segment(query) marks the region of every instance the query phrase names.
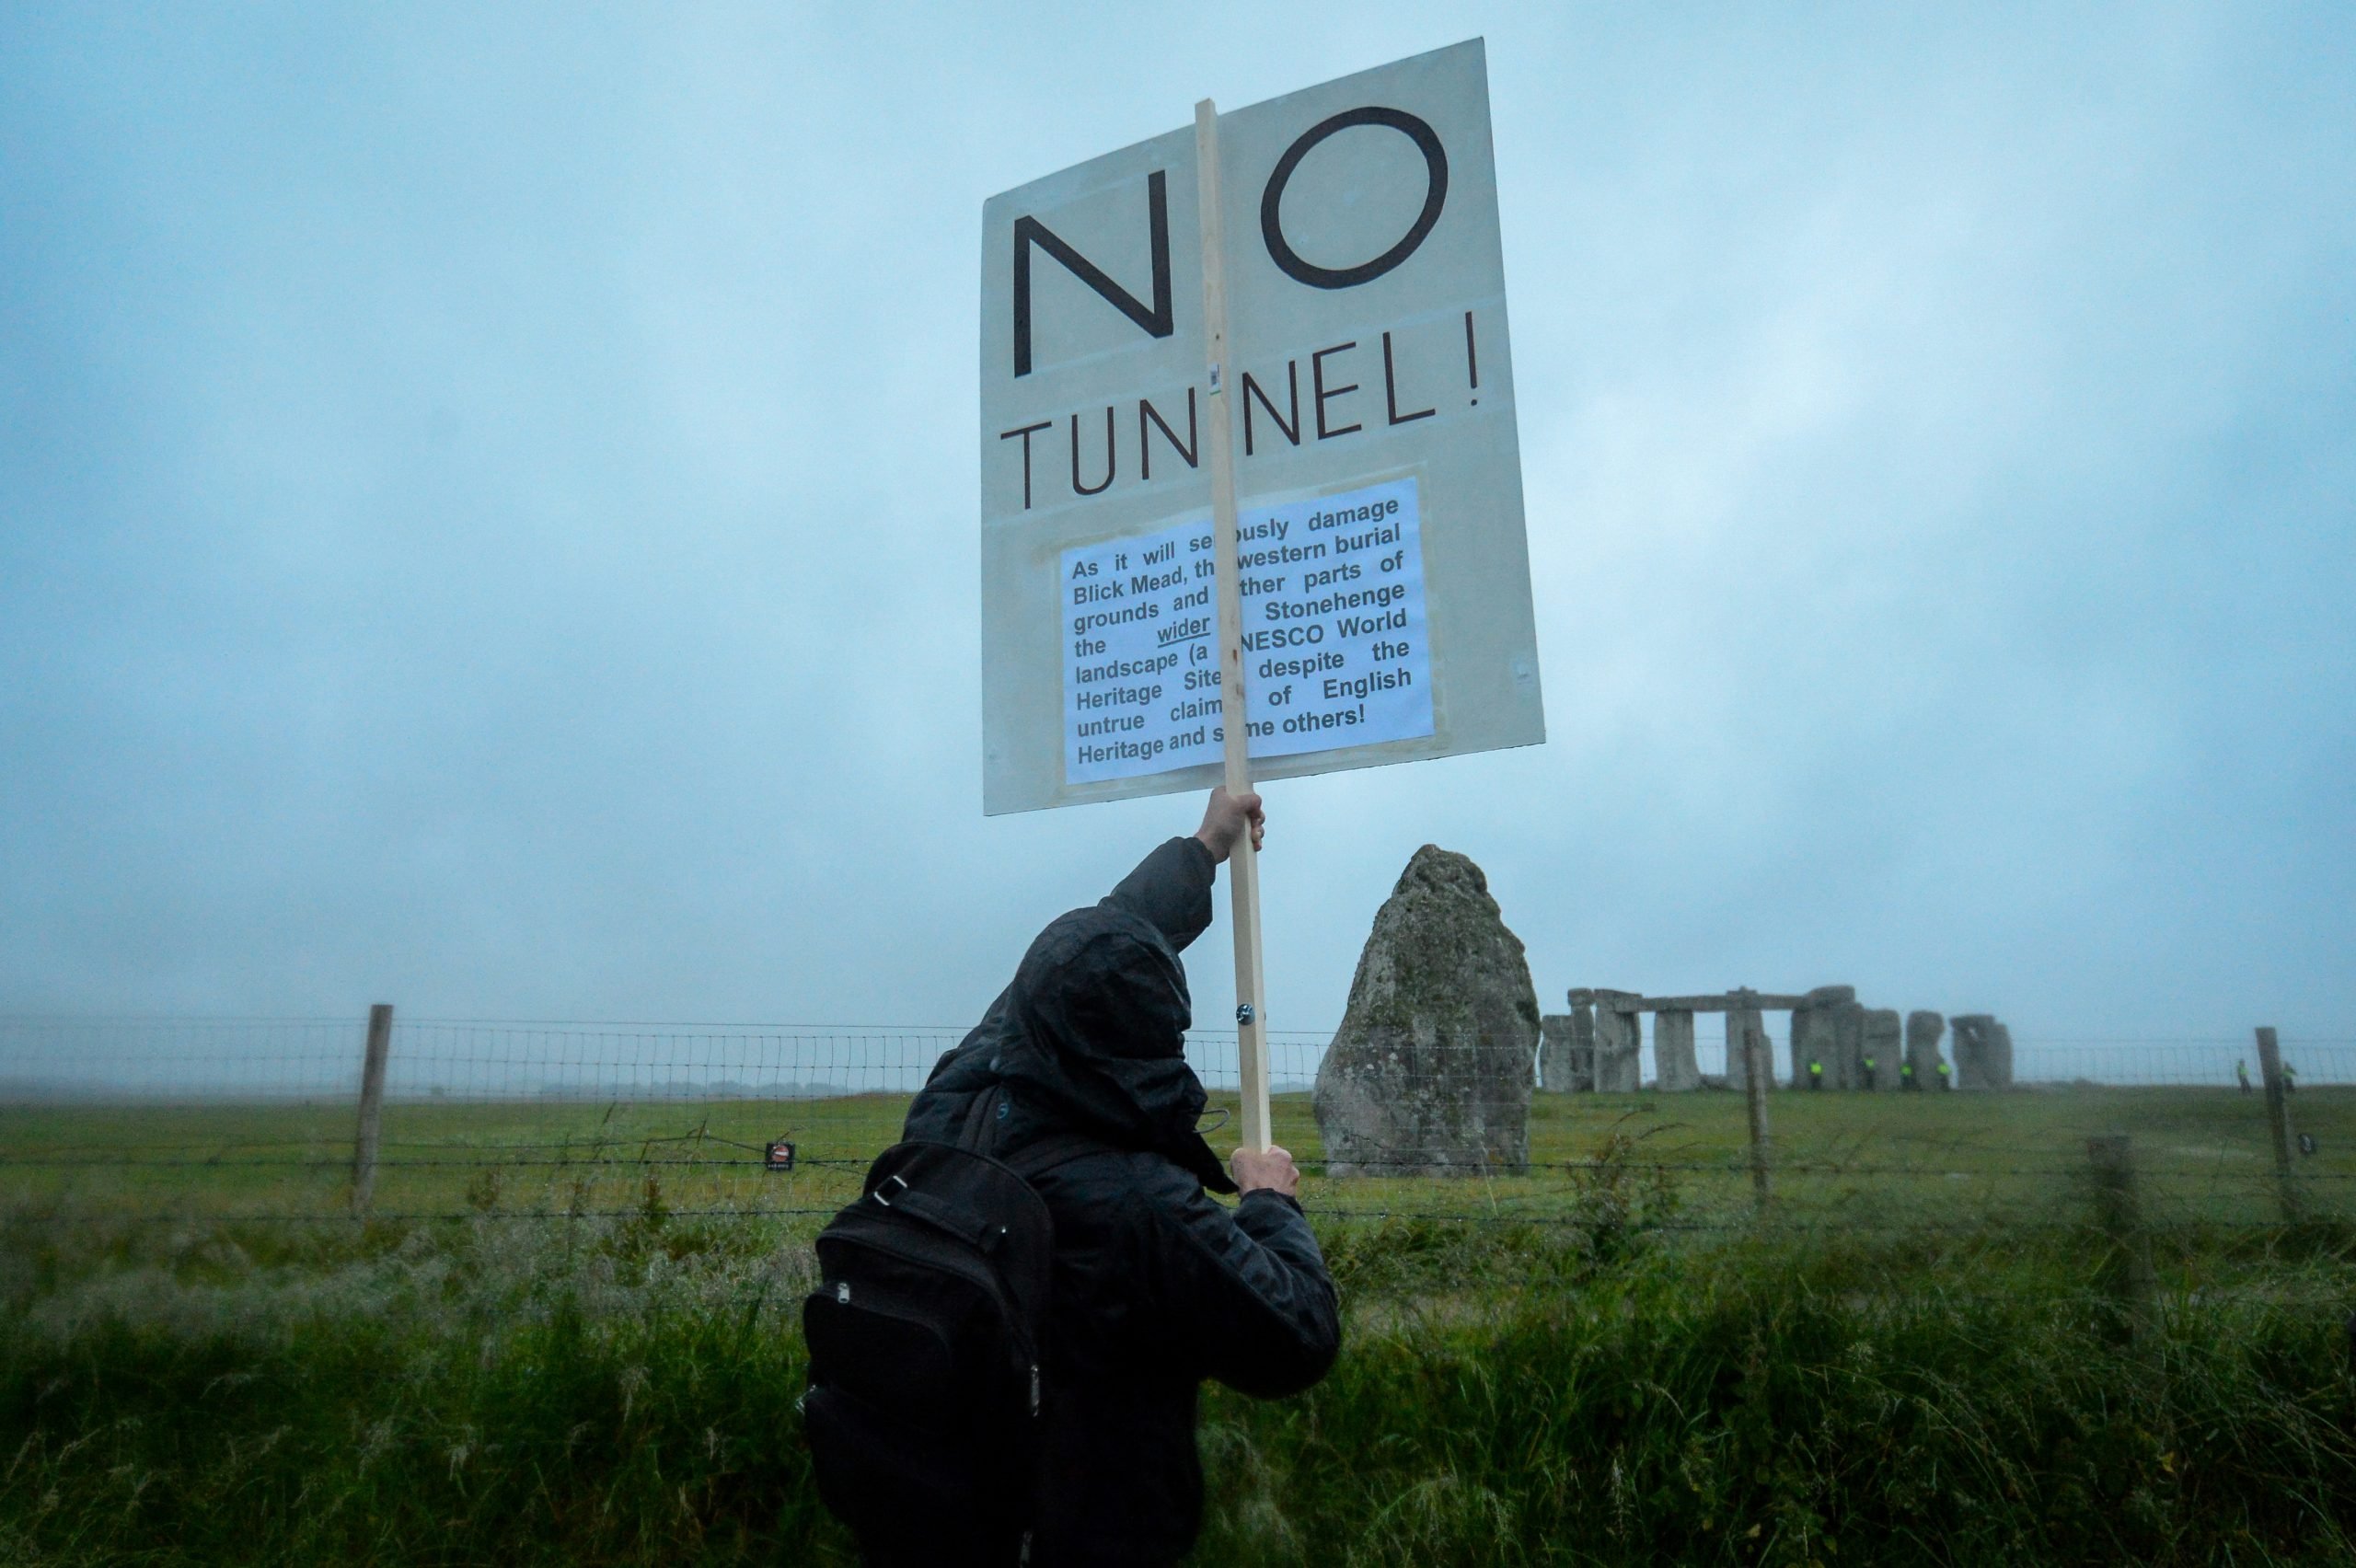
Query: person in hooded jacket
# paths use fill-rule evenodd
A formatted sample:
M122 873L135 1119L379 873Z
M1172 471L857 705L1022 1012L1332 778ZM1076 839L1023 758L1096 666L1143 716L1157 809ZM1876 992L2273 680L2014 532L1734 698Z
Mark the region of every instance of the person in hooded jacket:
M1194 1436L1199 1383L1209 1377L1254 1397L1285 1397L1315 1384L1332 1366L1340 1343L1336 1289L1297 1201L1298 1171L1286 1149L1235 1150L1232 1179L1197 1130L1207 1094L1182 1053L1192 1013L1181 951L1209 925L1215 871L1248 830L1256 848L1265 826L1259 796L1215 790L1199 832L1158 846L1100 904L1062 915L1038 935L981 1022L937 1065L907 1114L904 1137L953 1141L985 1124L987 1152L1010 1159L1041 1139L1082 1135L1103 1148L1055 1163L1032 1180L1054 1217L1056 1250L1045 1366L1044 1462L1030 1562L1040 1566L1173 1564L1199 1530L1204 1485ZM1241 1193L1231 1209L1207 1194Z

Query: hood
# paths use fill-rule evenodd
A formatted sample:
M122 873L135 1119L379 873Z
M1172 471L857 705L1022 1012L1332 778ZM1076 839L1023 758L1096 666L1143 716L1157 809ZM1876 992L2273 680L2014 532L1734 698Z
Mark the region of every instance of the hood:
M1237 1190L1218 1158L1195 1129L1207 1100L1202 1083L1182 1055L1191 1009L1183 964L1156 924L1108 903L1059 917L1032 943L1011 983L957 1049L944 1058L909 1111L907 1136L955 1140L970 1096L1000 1083L1013 1088L1011 1118L998 1130L998 1147L1009 1152L1051 1134L1079 1131L1115 1147L1161 1153L1217 1193Z
M1195 1128L1207 1104L1206 1090L1182 1054L1192 1009L1184 966L1155 922L1108 903L1059 917L1036 938L993 1011L1013 1027L999 1035L998 1074L1005 1082L1031 1090L1074 1130L1102 1133L1119 1144L1163 1152L1217 1192L1235 1191L1224 1167Z

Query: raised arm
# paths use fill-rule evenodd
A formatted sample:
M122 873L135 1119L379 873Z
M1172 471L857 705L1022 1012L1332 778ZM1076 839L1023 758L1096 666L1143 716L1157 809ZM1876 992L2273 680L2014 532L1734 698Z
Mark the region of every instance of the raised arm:
M1265 824L1260 798L1253 792L1230 798L1223 789L1214 790L1201 826L1193 836L1170 838L1151 851L1102 902L1150 921L1176 951L1183 951L1207 927L1213 915L1210 894L1218 865L1226 859L1248 825L1255 848L1262 839Z

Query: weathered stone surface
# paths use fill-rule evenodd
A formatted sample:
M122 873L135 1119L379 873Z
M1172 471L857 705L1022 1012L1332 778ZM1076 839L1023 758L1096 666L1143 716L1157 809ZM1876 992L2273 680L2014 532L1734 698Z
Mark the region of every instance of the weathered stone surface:
M1332 1174L1437 1175L1524 1170L1528 1156L1528 1113L1541 1017L1521 943L1505 926L1481 870L1469 858L1427 845L1417 850L1380 911L1361 956L1342 1023L1320 1067L1313 1103Z
M1594 1090L1594 1019L1591 999L1580 1000L1581 993L1574 992L1572 1012L1543 1016L1539 1057L1539 1087L1550 1092L1586 1092Z
M1865 1009L1853 1000L1831 1005L1834 1027L1834 1049L1838 1073L1836 1087L1845 1090L1860 1089L1863 1082L1863 1035Z
M1822 1080L1827 1090L1849 1087L1854 1071L1843 1072L1854 1060L1854 1046L1861 1035L1854 988L1847 986L1818 986L1806 994L1801 1006L1793 1010L1791 1027L1792 1086L1803 1089L1809 1087L1811 1060L1822 1062Z
M1598 988L1594 993L1597 1002L1595 1066L1595 1085L1598 1091L1633 1093L1641 1090L1641 1025L1639 1014L1616 1012L1606 1004L1614 998L1634 997L1640 994Z
M1920 1009L1909 1013L1906 1021L1906 1062L1912 1067L1912 1088L1930 1091L1939 1087L1940 1042L1946 1028L1945 1019L1938 1012Z
M2012 1087L2012 1045L2009 1032L1991 1015L1958 1015L1950 1020L1956 1084L1959 1090L1998 1090Z
M1701 1076L1695 1053L1693 1012L1681 1009L1662 1009L1655 1015L1654 1042L1657 1088L1662 1091L1680 1093L1701 1088Z
M1994 1020L1989 1015L1958 1015L1950 1020L1956 1083L1958 1090L1984 1087L1977 1080L1983 1070L1987 1051L1987 1033Z
M1861 1057L1874 1064L1868 1068L1861 1065L1860 1088L1885 1092L1899 1088L1901 1043L1900 1018L1895 1009L1865 1009L1861 1015Z
M1749 1080L1744 1055L1745 1030L1760 1031L1764 1040L1764 1026L1761 1009L1757 1006L1730 1008L1726 1016L1726 1080L1729 1088L1738 1090L1747 1090ZM1770 1079L1772 1085L1772 1057L1768 1057Z
M1539 1091L1561 1093L1568 1091L1571 1020L1567 1014L1542 1014L1539 1043L1535 1066L1535 1087Z

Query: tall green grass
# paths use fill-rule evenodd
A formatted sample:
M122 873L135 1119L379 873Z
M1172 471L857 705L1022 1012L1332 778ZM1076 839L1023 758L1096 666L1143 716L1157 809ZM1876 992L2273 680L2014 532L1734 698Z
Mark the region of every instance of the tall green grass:
M1336 1219L1321 1222L1351 1320L1345 1354L1329 1379L1303 1398L1265 1405L1214 1392L1202 1425L1211 1496L1200 1563L2343 1562L2356 1561L2356 1389L2344 1322L2356 1286L2342 1229L2169 1229L2157 1239L2158 1297L2139 1315L2094 1290L2101 1243L2090 1231L1981 1228L1835 1239L1678 1232L1674 1186L1606 1163L1583 1178L1561 1224ZM0 1231L0 1561L26 1563L718 1564L851 1561L813 1493L793 1407L803 1371L794 1314L813 1277L806 1228L678 1214L653 1184L627 1218L371 1226L21 1222Z
M2356 1562L2356 1392L2343 1322L2350 1278L2331 1251L2266 1268L2263 1287L2175 1289L2139 1338L2123 1334L2112 1302L2073 1286L2069 1259L1973 1256L1973 1250L1736 1248L1710 1255L1655 1254L1601 1269L1576 1250L1531 1235L1485 1261L1477 1242L1425 1241L1434 1258L1462 1251L1462 1282L1361 1309L1345 1366L1305 1399L1270 1407L1219 1394L1208 1401L1205 1442L1216 1481L1204 1562L1298 1564ZM1337 1250L1346 1275L1360 1247L1391 1248L1377 1234ZM1502 1286L1483 1271L1506 1266L1538 1284Z
M494 1220L436 1229L393 1228L344 1235L265 1227L12 1237L7 1325L0 1332L0 1556L9 1561L106 1563L768 1562L778 1543L833 1540L810 1489L793 1413L802 1360L788 1310L813 1277L805 1247L745 1231L654 1216L616 1223L550 1227Z

